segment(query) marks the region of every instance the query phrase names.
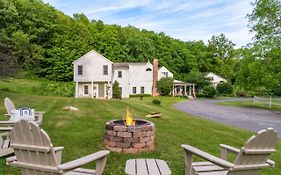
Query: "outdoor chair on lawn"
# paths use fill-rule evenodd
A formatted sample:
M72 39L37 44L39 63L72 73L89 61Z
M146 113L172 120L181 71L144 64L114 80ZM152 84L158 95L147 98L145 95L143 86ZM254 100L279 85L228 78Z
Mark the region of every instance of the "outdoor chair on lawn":
M8 98L6 97L4 100L4 104L7 111L7 112L6 116L10 118L12 114L13 110L16 110L16 108L12 101ZM35 122L40 126L42 125L43 115L44 112L35 111ZM5 125L9 127L13 125L15 123L11 121L0 121L0 127L6 126Z
M12 148L9 147L10 143L9 133L7 132L2 132L4 133L0 133L0 157L12 154L14 152Z
M10 134L12 142L10 147L14 149L15 156L6 159L8 165L20 168L22 174L47 175L102 175L105 167L106 161L106 157L110 152L106 150L99 151L76 160L67 163L61 164L62 147L57 148L53 146L47 133L42 129L34 122L29 122L22 120L15 124ZM84 165L90 163L96 161L96 170L87 169L83 168L78 168Z
M258 175L261 169L267 167L273 167L275 163L274 161L267 159L275 150L276 145L278 140L277 136L277 132L272 128L268 128L260 131L255 135L249 138L245 145L241 149L237 149L233 147L227 145L221 144L221 158L216 157L193 147L188 145L180 145L184 148L185 166L186 166L185 175ZM192 156L194 155L201 157L209 162L192 162ZM227 160L227 153L232 153L236 154L236 160L232 163Z

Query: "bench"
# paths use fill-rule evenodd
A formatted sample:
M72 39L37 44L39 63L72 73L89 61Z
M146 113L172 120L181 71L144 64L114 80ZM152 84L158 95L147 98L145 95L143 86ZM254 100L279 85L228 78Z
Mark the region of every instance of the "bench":
M131 159L126 161L126 165L125 170L126 175L171 175L171 172L166 162L162 160L156 159Z

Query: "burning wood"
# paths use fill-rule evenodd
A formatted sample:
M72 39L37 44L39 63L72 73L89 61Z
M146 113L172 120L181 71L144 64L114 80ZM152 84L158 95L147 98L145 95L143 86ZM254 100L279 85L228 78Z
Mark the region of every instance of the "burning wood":
M128 108L127 107L126 115L124 117L124 124L127 126L134 126L135 125L135 121L133 117L132 118L132 113L130 112Z

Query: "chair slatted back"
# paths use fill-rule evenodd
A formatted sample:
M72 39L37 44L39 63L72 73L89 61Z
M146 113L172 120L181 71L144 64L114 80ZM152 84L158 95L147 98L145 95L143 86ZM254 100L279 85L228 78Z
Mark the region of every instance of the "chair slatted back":
M235 166L233 170L228 173L230 175L258 175L261 168L266 167L268 166L267 161L269 157L275 150L276 145L278 140L277 133L274 129L270 128L260 131L255 135L248 139L248 140L242 148L237 156L235 161L234 162Z
M58 164L55 155L54 149L49 137L46 132L42 129L40 129L38 125L34 122L30 123L26 121L22 120L17 122L11 132L11 139L12 141L11 146L14 150L17 160L18 161L11 163L20 168L23 175L28 174L38 174L51 175L60 174L57 168Z
M4 104L7 111L7 114L11 114L12 109L13 110L17 110L16 109L13 103L10 99L6 97L4 100Z

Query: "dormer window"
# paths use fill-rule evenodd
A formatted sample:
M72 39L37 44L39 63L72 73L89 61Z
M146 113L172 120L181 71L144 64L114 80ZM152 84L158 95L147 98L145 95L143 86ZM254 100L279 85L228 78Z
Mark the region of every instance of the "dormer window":
M108 65L103 65L103 73L104 75L108 75Z
M151 68L147 68L146 71L152 71L152 69Z
M77 69L78 67L78 75L83 75L83 66L82 65L78 65Z

